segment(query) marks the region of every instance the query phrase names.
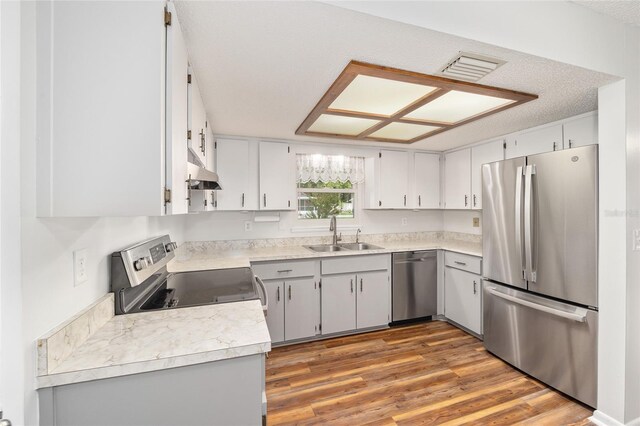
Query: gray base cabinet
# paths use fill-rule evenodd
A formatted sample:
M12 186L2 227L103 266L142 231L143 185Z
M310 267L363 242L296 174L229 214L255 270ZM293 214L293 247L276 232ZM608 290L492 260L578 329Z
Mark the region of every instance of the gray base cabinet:
M264 354L248 356L151 372L98 380L43 389L39 389L40 409L40 423L44 426L118 426L233 425L261 425L263 412L264 368Z

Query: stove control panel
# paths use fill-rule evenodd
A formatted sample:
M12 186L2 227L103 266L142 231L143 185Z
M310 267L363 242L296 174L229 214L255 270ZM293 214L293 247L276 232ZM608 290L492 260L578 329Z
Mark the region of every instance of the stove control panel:
M136 244L119 252L131 287L136 286L140 284L164 267L175 256L174 251L177 246L176 243L171 241L169 234Z

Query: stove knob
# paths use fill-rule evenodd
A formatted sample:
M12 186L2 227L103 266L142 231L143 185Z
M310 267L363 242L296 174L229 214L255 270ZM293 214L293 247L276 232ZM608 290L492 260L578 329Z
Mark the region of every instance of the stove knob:
M165 244L165 249L167 253L173 252L177 247L177 243L173 242L168 242L170 243Z
M140 271L147 268L151 263L151 259L148 257L142 257L135 261L134 262L134 267L136 271Z

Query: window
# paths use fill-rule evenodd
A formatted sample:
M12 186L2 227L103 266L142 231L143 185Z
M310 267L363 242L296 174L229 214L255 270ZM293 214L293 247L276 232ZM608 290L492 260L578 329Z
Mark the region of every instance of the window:
M364 181L364 158L315 154L314 155L300 154L297 157L298 212L298 219L327 219L334 215L341 218L354 218L356 201L357 185Z

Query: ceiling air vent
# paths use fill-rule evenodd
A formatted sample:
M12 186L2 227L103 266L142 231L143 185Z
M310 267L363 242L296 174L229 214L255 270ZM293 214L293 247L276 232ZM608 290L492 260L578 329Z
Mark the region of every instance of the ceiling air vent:
M495 58L471 53L461 52L456 56L439 72L442 76L469 81L477 81L496 69L505 63L505 61Z

